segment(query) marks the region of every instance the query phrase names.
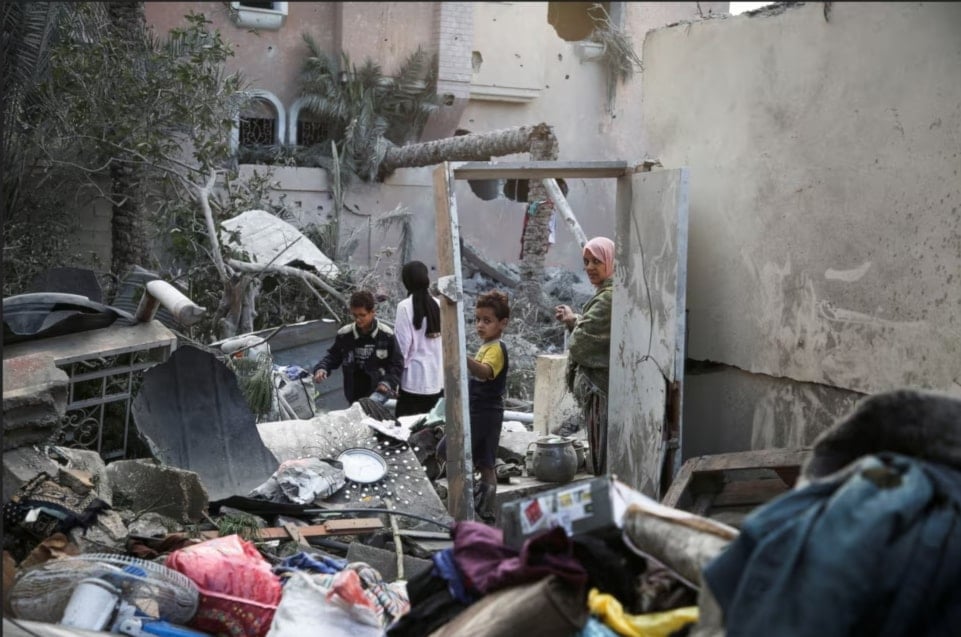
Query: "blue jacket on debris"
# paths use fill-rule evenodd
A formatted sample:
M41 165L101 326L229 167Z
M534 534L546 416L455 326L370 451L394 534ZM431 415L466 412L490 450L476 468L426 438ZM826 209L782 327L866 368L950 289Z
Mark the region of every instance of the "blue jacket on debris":
M905 390L869 397L851 418L820 436L799 486L751 513L742 524L740 536L702 570L705 582L722 608L727 636L830 637L856 635L889 636L946 636L961 634L961 420L961 400L947 396Z

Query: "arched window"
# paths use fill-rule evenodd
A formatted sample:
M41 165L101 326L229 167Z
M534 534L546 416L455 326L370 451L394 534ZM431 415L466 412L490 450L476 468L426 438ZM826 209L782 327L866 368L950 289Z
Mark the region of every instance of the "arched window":
M290 110L290 122L288 132L288 144L307 147L327 142L331 139L331 130L328 122L310 112L302 110L303 98L294 102Z
M285 119L285 111L280 101L272 94L266 91L256 90L249 93L251 98L239 114L238 123L238 142L241 147L282 144L286 133Z

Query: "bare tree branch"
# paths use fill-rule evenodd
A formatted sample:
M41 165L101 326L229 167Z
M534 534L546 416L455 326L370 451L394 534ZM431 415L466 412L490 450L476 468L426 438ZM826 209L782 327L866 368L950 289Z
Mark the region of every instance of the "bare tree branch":
M227 264L239 271L253 273L260 273L265 271L292 276L304 279L323 289L340 302L347 304L347 299L333 287L316 275L301 269L289 266L277 265L267 265L245 262L234 259L228 259Z
M226 283L228 280L228 275L224 261L210 204L209 198L216 181L217 175L217 171L211 171L206 183L202 186L196 185L196 195L203 212L211 247L210 255L214 262L222 281Z

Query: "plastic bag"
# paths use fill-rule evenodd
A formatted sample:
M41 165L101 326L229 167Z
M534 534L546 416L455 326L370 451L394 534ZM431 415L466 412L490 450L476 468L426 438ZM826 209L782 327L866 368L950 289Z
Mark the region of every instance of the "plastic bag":
M261 637L269 628L282 592L280 580L272 571L270 563L262 557L253 544L237 535L229 535L174 551L165 560L166 566L185 575L197 585L201 593L197 615L191 623L191 627L213 634L240 634L249 637Z
M185 575L206 592L225 594L266 604L278 604L281 596L281 585L278 577L273 573L270 563L262 557L252 542L244 540L237 534L210 540L172 552L165 561L165 565Z
M286 368L278 368L273 373L273 383L277 404L277 408L281 417L285 419L309 419L315 417L314 398L315 392L311 378L298 376L292 379Z
M326 637L381 637L384 632L373 604L364 591L357 573L352 570L345 570L333 575L312 575L302 572L295 572L285 585L282 599L267 637L300 637L304 635L322 634Z
M297 504L308 504L325 499L342 488L346 482L346 478L342 463L332 460L313 458L301 458L284 461L275 473L265 482L250 492L250 496L265 498L273 502L291 502Z

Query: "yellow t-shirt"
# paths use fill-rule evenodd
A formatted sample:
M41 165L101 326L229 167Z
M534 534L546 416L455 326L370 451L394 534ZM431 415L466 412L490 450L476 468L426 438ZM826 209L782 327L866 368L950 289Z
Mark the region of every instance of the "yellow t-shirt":
M503 370L505 362L502 349L500 346L500 340L499 339L482 344L475 355L475 360L480 363L490 365L493 372L492 379L497 377Z

